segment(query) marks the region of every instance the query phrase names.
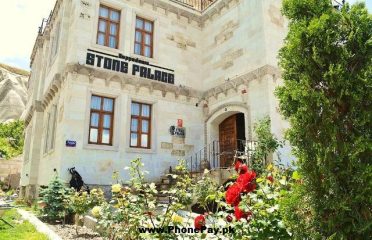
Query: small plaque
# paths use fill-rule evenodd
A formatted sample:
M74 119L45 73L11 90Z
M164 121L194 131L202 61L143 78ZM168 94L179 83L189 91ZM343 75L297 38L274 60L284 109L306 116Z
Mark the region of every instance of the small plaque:
M66 140L66 147L76 147L76 141L68 140Z
M184 138L185 138L185 128L181 127L173 126L171 126L169 130L170 134L173 136Z

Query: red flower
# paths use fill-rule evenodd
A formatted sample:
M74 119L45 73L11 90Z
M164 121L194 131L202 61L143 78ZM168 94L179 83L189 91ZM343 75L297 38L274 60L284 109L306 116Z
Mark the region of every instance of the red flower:
M235 167L234 165L236 171L238 172L242 164L243 163L239 160L238 159L235 163Z
M243 188L241 184L236 182L237 183L232 184L227 190L225 194L225 198L227 203L233 206L234 206L238 205L241 199L240 197L240 193L241 193Z
M242 191L245 192L252 192L256 187L255 183L253 183L254 178L255 180L256 174L254 171L248 171L245 173L240 175L237 180L237 183L240 183L242 187Z
M194 221L194 225L195 229L197 229L201 230L202 227L205 226L205 217L202 215L200 215L196 217Z
M248 220L251 218L252 214L251 212L244 212L237 206L235 206L235 211L234 211L236 219L239 220L242 218L244 218Z
M243 164L240 166L240 172L238 173L243 174L245 174L248 170L248 169L247 165Z
M227 222L232 222L233 219L231 215L228 215L226 218Z
M273 175L272 177L271 175L266 178L266 179L270 181L272 184L274 182Z

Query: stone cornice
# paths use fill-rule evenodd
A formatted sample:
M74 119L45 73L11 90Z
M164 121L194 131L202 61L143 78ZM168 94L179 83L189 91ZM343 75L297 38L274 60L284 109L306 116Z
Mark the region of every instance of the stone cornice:
M236 91L237 93L239 85L244 85L248 86L248 82L255 79L259 79L266 75L272 75L275 79L281 76L280 70L277 68L273 66L269 65L265 65L261 67L247 73L245 73L228 80L224 83L218 85L208 90L203 93L202 98L205 100L210 99L208 98L213 97L217 98L217 96L221 93L227 95L228 91L232 89Z
M122 74L118 74L114 72L78 64L68 64L65 68L62 74L56 74L49 85L41 101L37 101L32 105L24 116L25 121L27 126L32 117L34 111L40 112L44 111L60 90L68 74L79 74L88 76L90 84L95 78L99 78L105 80L105 85L109 86L110 82L118 82L123 90L126 85L134 86L135 91L138 92L140 88L147 88L151 95L156 90L162 92L162 97L166 97L166 93L173 93L177 101L180 96L184 96L189 102L192 99L196 99L200 102L204 101L208 102L211 97L217 98L219 94L223 93L226 97L229 90L233 90L238 92L238 87L242 85L248 85L248 82L256 79L260 79L266 75L271 75L275 79L280 78L281 74L279 69L270 65L264 65L264 66L254 70L231 79L206 91L197 90L189 87L173 85L151 80L141 78L134 76Z

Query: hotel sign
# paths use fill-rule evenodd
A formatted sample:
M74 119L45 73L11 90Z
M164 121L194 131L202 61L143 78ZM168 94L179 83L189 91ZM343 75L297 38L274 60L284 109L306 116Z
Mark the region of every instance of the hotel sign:
M130 74L134 76L139 76L139 77L162 82L170 84L174 84L175 77L174 74L174 70L166 68L151 64L149 62L119 54L117 56L89 49L86 56L86 64L89 65L117 72L126 74Z
M184 127L172 126L171 126L169 130L170 134L173 136L184 138L185 138L185 129Z

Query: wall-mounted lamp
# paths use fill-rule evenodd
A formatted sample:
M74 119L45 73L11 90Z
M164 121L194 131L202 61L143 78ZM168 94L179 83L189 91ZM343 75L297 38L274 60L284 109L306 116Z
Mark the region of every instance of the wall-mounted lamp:
M199 103L196 103L195 106L198 107L199 105Z

